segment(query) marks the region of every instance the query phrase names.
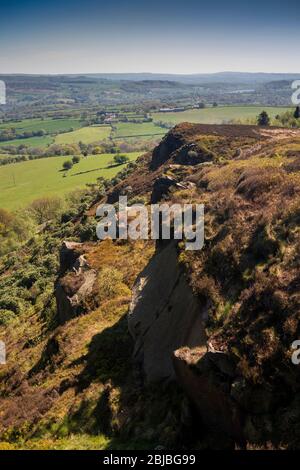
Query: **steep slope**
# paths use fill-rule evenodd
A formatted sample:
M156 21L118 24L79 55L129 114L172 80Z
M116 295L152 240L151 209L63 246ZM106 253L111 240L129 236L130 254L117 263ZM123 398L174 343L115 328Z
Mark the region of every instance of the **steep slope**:
M5 289L22 281L27 294L18 291L24 300L14 321L1 328L1 337L5 337L8 353L7 365L1 368L0 407L3 446L40 447L156 447L225 448L237 445L285 447L299 447L299 392L298 369L291 361L291 343L300 337L299 308L300 135L299 131L249 126L203 126L184 123L170 131L153 153L143 156L118 185L108 187L105 197L95 194L94 201L76 217L61 226L46 228L39 238L27 244L18 255L18 259L1 260L1 285ZM204 203L205 207L205 245L201 251L185 251L185 242L119 241L95 241L95 209L100 202L116 202L121 194L126 194L130 202ZM33 296L37 280L30 284L16 278L25 262L39 267L42 276L47 276L47 296L44 286ZM48 251L57 259L61 245L60 268L49 268Z

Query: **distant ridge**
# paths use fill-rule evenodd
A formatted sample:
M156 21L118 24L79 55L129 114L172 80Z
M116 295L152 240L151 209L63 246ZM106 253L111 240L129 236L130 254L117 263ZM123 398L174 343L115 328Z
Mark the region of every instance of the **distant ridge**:
M145 73L114 73L92 74L88 74L88 76L112 80L130 80L134 81L149 80L165 80L186 83L192 83L197 84L209 82L248 83L263 83L271 81L288 80L293 80L300 79L300 73L267 73L259 72L255 73L245 72L235 72L225 71L227 72L222 72L207 74L167 74Z
M0 74L0 77L11 77L15 76L32 77L76 77L122 81L143 81L147 80L154 81L158 80L163 81L170 81L188 84L218 83L227 83L246 84L265 83L273 81L279 81L283 80L290 81L300 79L300 73L275 73L253 72L239 72L225 71L225 72L194 74L174 74L152 73L148 72L142 73L105 73L75 74Z

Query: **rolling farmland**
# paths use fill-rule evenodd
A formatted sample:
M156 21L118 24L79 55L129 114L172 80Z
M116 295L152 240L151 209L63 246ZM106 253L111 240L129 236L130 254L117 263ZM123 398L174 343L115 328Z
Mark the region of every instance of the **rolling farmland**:
M57 135L55 139L55 144L70 144L77 143L81 141L86 144L87 144L107 139L110 136L111 128L110 126L92 126L88 127L84 127L74 131L61 134Z
M21 162L0 167L0 207L13 210L27 205L34 199L44 196L62 196L67 193L78 188L82 188L88 183L95 183L98 177L113 178L125 165L110 167L109 164L113 157L110 153L94 156L89 156L81 159L79 163L73 166L71 170L65 174L62 170L62 164L69 157L52 157L31 161ZM127 154L132 161L142 154L136 152Z
M55 133L61 131L66 131L72 128L76 129L80 127L81 123L79 119L27 119L20 121L13 121L1 124L0 125L0 130L9 128L13 128L19 131L23 132L28 131L37 131L42 129L49 133Z
M45 135L47 136L37 137L32 137L21 139L15 139L7 141L1 142L0 141L0 146L13 146L17 147L21 145L25 145L28 147L39 147L44 148L46 147L54 142L54 138L50 135Z
M160 135L164 135L167 131L156 125L152 122L135 123L127 122L120 122L115 125L115 129L113 132L112 137L116 139L121 138L130 137Z
M221 124L233 120L240 120L245 122L249 119L255 119L264 108L267 111L270 117L274 118L277 114L292 110L289 108L270 107L254 106L224 106L222 107L215 107L200 109L195 109L179 112L173 112L153 113L152 117L154 121L162 121L167 123L176 124L183 122L211 124Z

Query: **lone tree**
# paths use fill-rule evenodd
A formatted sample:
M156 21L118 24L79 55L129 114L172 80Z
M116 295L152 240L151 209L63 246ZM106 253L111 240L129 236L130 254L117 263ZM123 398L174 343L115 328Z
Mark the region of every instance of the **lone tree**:
M115 155L113 160L116 165L121 165L129 162L129 158L125 155L122 155L118 154L116 155Z
M299 119L300 117L300 106L297 106L294 113L294 117L295 119Z
M8 233L8 232L11 228L14 221L14 217L11 213L4 209L0 208L0 235L4 235Z
M37 223L42 224L48 220L53 219L62 211L63 203L61 199L57 197L45 197L43 198L37 199L32 202L29 207L29 210L32 214Z
M270 118L267 112L266 111L262 111L259 115L257 119L257 124L260 126L269 126L270 124Z
M64 162L63 165L63 169L67 171L71 169L73 166L73 164L71 160L68 160Z
M78 164L80 161L80 157L76 155L77 156L73 156L72 160L73 164Z

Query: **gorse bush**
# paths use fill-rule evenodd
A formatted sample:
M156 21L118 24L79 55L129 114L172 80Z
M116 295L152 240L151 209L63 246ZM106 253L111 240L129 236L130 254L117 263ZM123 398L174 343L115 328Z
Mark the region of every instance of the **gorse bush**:
M123 274L115 268L109 267L103 267L100 272L98 276L98 297L100 302L109 300L116 297L121 296L126 296L130 295L131 291L123 282Z
M95 241L97 240L96 229L96 225L94 221L91 221L87 220L86 222L79 225L78 226L76 230L76 234L77 234L81 242L90 241Z
M0 309L0 326L6 326L12 321L16 318L16 316L14 312L10 310L4 309Z
M20 304L19 299L13 297L13 295L10 295L9 292L7 292L1 297L0 302L0 310L7 310L11 311L15 314L16 314L20 313Z

